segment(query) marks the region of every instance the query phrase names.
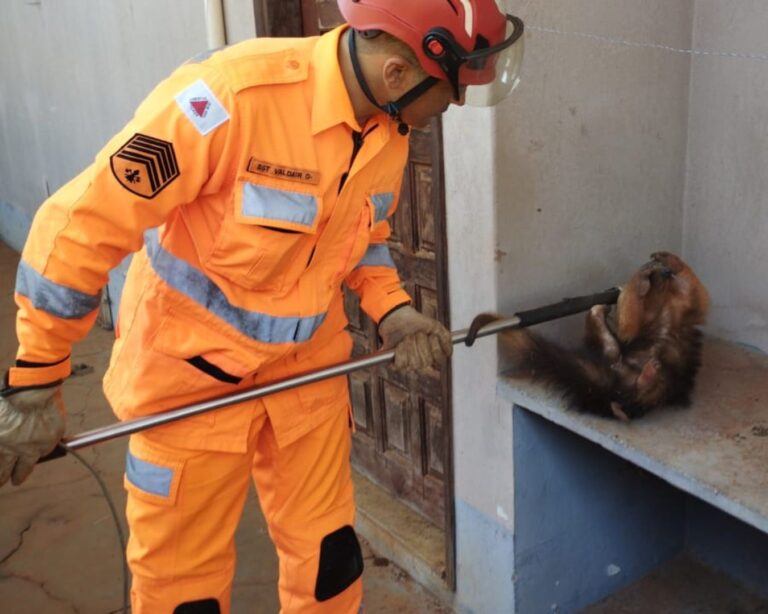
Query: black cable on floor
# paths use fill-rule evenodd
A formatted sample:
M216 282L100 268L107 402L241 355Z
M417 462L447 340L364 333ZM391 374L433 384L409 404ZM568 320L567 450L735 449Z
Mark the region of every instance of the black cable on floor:
M68 449L67 453L75 457L82 465L86 467L96 480L109 507L117 532L120 543L121 552L123 583L123 613L127 614L130 608L129 577L126 556L126 541L124 532L116 508L104 482L92 466L79 454L75 450Z

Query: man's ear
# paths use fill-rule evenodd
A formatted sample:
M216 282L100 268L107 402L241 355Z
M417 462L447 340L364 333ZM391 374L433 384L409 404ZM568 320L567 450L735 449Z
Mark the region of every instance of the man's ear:
M388 57L384 62L382 68L383 85L390 91L396 93L403 93L411 87L412 76L415 70L413 66L402 56L396 54Z

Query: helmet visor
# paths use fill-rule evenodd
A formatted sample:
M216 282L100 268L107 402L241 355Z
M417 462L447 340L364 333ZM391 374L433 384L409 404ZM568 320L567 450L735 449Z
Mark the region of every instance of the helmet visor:
M465 96L465 103L472 106L486 107L493 106L507 97L518 86L524 51L523 22L518 18L507 14L507 32L504 42L493 47L475 51L467 55L465 64L461 67L459 75L461 85L468 85Z

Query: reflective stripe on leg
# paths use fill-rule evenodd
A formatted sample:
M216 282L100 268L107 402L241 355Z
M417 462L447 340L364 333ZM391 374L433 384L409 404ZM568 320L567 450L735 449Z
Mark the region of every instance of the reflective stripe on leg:
M228 613L230 608L230 592L235 562L234 535L248 489L250 458L248 454L189 450L155 439L148 434L139 434L131 436L125 484L128 491L126 515L131 531L127 552L127 559L133 575L132 604L134 614L179 613Z

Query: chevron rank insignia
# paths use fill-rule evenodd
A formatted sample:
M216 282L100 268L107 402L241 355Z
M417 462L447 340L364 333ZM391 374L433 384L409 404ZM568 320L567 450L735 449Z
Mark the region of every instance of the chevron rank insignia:
M173 145L169 142L137 133L114 154L110 158L112 172L119 183L130 192L147 199L153 198L180 175Z

